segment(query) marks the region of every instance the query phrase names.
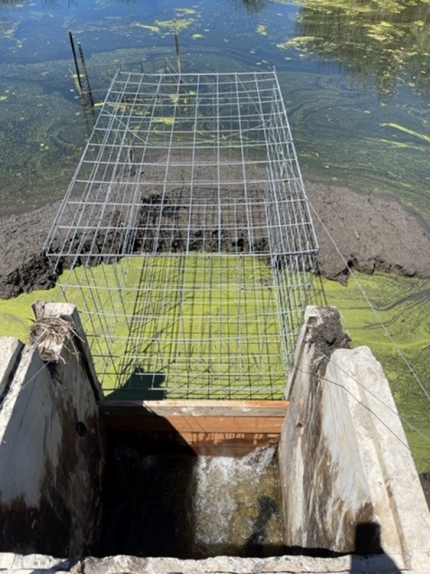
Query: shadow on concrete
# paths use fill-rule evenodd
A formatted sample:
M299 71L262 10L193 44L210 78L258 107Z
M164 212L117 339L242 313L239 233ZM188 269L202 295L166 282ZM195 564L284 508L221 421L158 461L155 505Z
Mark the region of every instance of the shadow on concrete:
M41 563L43 563L43 555L34 555L39 557L39 561L38 568L32 570L28 569L18 570L23 571L27 574L44 574L42 573L51 574L57 572L68 572L74 569L80 572L81 570L80 566L82 566L83 558L79 557L64 559L65 560L59 559L56 564L49 563L51 558L50 556L46 556L48 564L50 565L46 565L46 569ZM1 573L6 570L1 569Z
M338 558L351 555L351 574L363 574L369 571L369 559L372 558L372 567L381 574L401 574L401 571L389 555L384 552L381 542L381 526L376 523L365 523L356 525L355 542L355 550L354 554L332 551L326 548L309 548L298 546L265 547L260 545L259 535L264 534L264 527L270 517L267 512L271 510L271 505L267 506L267 501L260 501L261 512L254 526L254 532L247 544L245 552L245 557L258 557L286 555L319 558Z
M355 553L352 557L351 562L351 574L358 574L367 571L368 563L366 567L367 556L374 556L374 566L378 568L380 573L401 574L401 571L392 559L383 551L381 540L381 526L376 523L370 522L356 525L355 542Z

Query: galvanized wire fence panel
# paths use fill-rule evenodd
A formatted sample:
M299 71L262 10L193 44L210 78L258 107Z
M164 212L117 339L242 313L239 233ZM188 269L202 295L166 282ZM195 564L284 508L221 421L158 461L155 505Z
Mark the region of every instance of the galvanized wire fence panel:
M275 73L207 74L139 74L119 71L113 80L93 132L50 233L46 248L55 269L71 268L59 278L67 299L76 303L83 314L98 374L105 388L117 397L174 398L281 398L301 322L317 254L317 242L281 94Z

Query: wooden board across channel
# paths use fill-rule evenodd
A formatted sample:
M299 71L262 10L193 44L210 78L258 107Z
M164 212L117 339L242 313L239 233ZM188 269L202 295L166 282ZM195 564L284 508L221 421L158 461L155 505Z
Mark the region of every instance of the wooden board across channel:
M112 430L136 432L143 440L183 444L190 446L196 453L212 454L226 447L237 455L245 454L257 447L278 442L289 403L285 401L242 400L238 401L202 400L116 401L104 400L99 403L99 410L107 428Z

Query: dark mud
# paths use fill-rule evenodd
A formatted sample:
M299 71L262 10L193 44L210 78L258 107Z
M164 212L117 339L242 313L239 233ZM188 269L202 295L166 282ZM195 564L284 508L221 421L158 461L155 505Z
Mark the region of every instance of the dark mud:
M417 213L401 204L395 197L369 194L348 188L307 181L306 188L314 212L313 217L320 247L319 262L319 274L345 283L352 268L368 274L377 271L393 272L408 276L430 277L430 225ZM49 289L55 285L56 277L44 252L45 242L60 204L55 202L32 211L5 216L0 219L0 298L6 299L37 289ZM229 247L236 252L246 249L243 238L222 236L222 249ZM112 243L118 239L106 236L95 239L101 253L107 249L112 251ZM73 240L79 243L85 255L86 244L91 244L94 255L94 238L77 236ZM74 262L63 258L58 267L57 273ZM147 249L149 245L143 245L142 238L137 237L134 249ZM199 249L203 240L196 235L194 248ZM220 237L212 237L213 245L219 247ZM258 252L260 248L257 244L251 247ZM153 241L147 235L145 241ZM156 209L156 205L151 205L151 209ZM97 264L95 259L89 264ZM204 250L210 249L209 243ZM262 236L258 241L265 241ZM181 244L176 248L181 251Z
M319 265L321 275L343 282L347 281L350 270L353 269L370 274L376 271L394 272L406 276L430 277L430 225L421 215L412 209L403 205L396 197L388 194L381 195L371 194L348 188L315 183L307 183L308 195L314 210L313 215L320 247ZM342 256L337 251L333 243L337 245Z

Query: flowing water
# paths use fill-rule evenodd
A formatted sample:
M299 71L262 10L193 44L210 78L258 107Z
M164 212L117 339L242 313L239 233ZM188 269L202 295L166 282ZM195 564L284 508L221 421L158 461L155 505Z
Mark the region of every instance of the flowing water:
M82 152L91 120L85 121L71 76L73 67L67 32L71 30L84 49L95 99L100 102L118 65L142 66L147 70L163 70L165 57L175 62L173 27L177 21L183 70L196 72L277 69L304 177L367 190L394 194L430 221L430 172L428 164L430 145L430 13L428 0L228 0L0 0L0 213L31 207L63 196ZM369 283L374 306L381 311L395 340L399 343L421 379L429 386L430 310L430 281L375 277ZM336 290L328 286L329 301L342 309L352 336L361 342L369 341L386 370L402 414L426 436L430 436L428 402L417 388L414 377L386 343L386 336L364 309L368 306L355 288ZM409 431L415 456L422 470L430 468L429 441L414 431Z
M223 555L236 554L239 548L241 555L258 556L282 554L283 543L282 534L282 505L278 469L274 456L275 448L256 449L258 450L241 459L222 457L199 457L194 470L196 477L196 490L193 502L195 517L195 547L197 555Z
M121 441L108 459L106 484L105 515L100 552L102 555L127 554L146 556L171 556L197 559L220 555L251 557L280 555L286 552L283 542L282 505L277 458L273 447L258 449L243 458L215 457L198 457L186 455L148 454L138 445L127 444Z

